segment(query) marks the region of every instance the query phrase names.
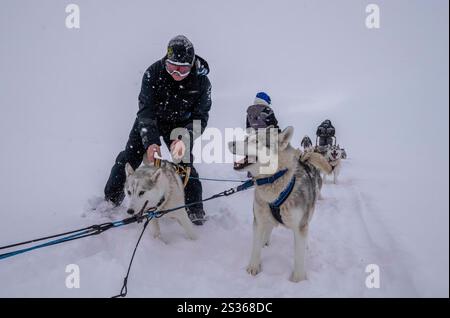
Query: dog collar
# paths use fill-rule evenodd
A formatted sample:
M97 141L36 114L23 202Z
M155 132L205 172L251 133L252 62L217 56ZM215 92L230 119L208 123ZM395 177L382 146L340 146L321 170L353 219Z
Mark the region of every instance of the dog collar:
M281 217L280 211L280 207L287 199L293 190L295 184L296 178L294 174L290 181L284 190L280 194L277 199L269 204L270 209L273 216L279 223L284 224ZM279 171L273 175L269 177L256 179L251 179L238 186L235 191L236 192L242 191L250 188L254 186L255 184L259 186L273 183L280 178L285 175L288 169L284 169Z
M245 190L250 188L254 186L255 184L259 186L273 183L284 175L288 170L289 169L284 169L279 171L273 175L269 177L256 179L250 179L246 181L237 187L236 190L237 192Z
M273 183L284 175L288 170L289 169L284 169L279 171L273 175L269 177L257 179L255 181L256 185L260 186L263 185L267 184L271 184Z

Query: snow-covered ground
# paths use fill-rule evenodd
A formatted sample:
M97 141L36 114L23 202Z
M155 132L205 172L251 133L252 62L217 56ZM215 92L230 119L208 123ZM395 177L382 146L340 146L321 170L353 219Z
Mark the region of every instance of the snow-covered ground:
M129 295L137 297L212 297L216 296L255 297L421 297L449 295L448 142L448 1L377 1L381 10L381 29L369 31L364 25L366 1L197 1L188 6L182 1L75 1L81 8L81 29L72 31L65 28L65 3L55 0L29 1L3 0L0 5L0 181L0 245L125 217L124 208L115 209L111 215L95 214L87 210L88 201L100 196L115 156L124 145L136 111L141 78L148 65L163 55L168 39L182 32L193 41L198 54L206 58L211 66L210 78L213 85L213 103L209 126L221 129L243 126L245 109L257 91L265 90L271 95L277 116L282 126L293 125L295 130L293 145L298 146L305 133L313 137L317 124L329 117L336 126L339 143L346 148L349 158L344 163L339 185L326 184L312 221L307 258L308 280L297 285L288 281L293 261L293 239L290 232L281 228L274 231L271 245L263 250L263 272L254 278L245 272L251 246L251 191L205 204L210 220L202 227L196 227L200 238L194 242L187 240L179 225L164 220L161 228L166 244L145 235L136 256L129 282ZM132 224L97 236L52 247L0 261L0 297L107 297L117 294L142 225ZM203 177L245 178L226 164L203 164L197 166ZM76 264L80 266L81 289L66 289L67 264ZM366 289L367 264L377 264L381 269L380 289ZM234 185L229 183L204 182L204 195L208 196Z

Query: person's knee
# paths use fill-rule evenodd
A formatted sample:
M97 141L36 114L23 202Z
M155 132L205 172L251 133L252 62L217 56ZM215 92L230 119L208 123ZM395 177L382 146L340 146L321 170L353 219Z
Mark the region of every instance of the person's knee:
M186 185L185 189L185 193L187 193L194 192L194 193L203 191L202 190L202 185L200 181L201 180L195 179L199 177L193 176L191 174L192 179L190 179Z

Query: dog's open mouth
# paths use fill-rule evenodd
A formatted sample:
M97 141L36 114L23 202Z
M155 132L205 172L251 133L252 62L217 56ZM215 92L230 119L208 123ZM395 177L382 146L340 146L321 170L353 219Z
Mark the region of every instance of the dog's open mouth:
M238 161L234 162L233 170L241 170L255 162L256 162L256 158L250 158L250 160L248 156L247 156L242 159Z

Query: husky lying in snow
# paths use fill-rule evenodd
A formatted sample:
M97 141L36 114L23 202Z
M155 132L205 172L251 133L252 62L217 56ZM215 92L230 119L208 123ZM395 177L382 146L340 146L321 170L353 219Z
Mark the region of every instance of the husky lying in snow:
M341 167L341 161L343 157L343 151L339 146L333 145L332 146L328 146L324 156L332 168L332 171L328 174L333 174L333 184L337 184L340 171ZM327 174L325 174L324 172L323 178L324 182Z
M319 170L327 173L331 172L331 167L321 154L310 152L302 154L299 150L293 148L289 143L293 134L293 127L288 127L278 135L278 141L276 137L277 130L271 129L266 131L270 139L276 142L265 142L269 139L264 134L250 133L244 141L234 142L229 142L229 148L232 153L245 157L243 163L236 163L234 169L248 171L255 177L256 186L254 194L253 211L254 215L253 232L253 246L250 261L246 271L252 275L257 275L261 270L261 250L263 246L268 244L272 230L276 226L281 223L294 232L295 249L294 258L294 269L289 280L296 282L306 279L305 264L305 257L308 228L322 185L322 181ZM278 157L278 167L275 175L262 175L259 170L263 165L258 159L257 145L259 145L259 150L273 158ZM279 205L281 196L285 200Z
M170 209L185 204L183 185L181 179L177 174L174 167L167 162L161 160L161 165L159 168L151 165L143 165L134 171L129 163L126 164L126 180L124 188L126 197L128 198L128 204L127 213L132 215L136 213L142 213L145 205L147 209L151 207L158 207L158 210ZM188 216L185 208L168 213L166 216L177 220L187 233L188 238L194 240L196 237L192 223ZM153 218L149 224L153 237L160 238L160 229L158 219Z

